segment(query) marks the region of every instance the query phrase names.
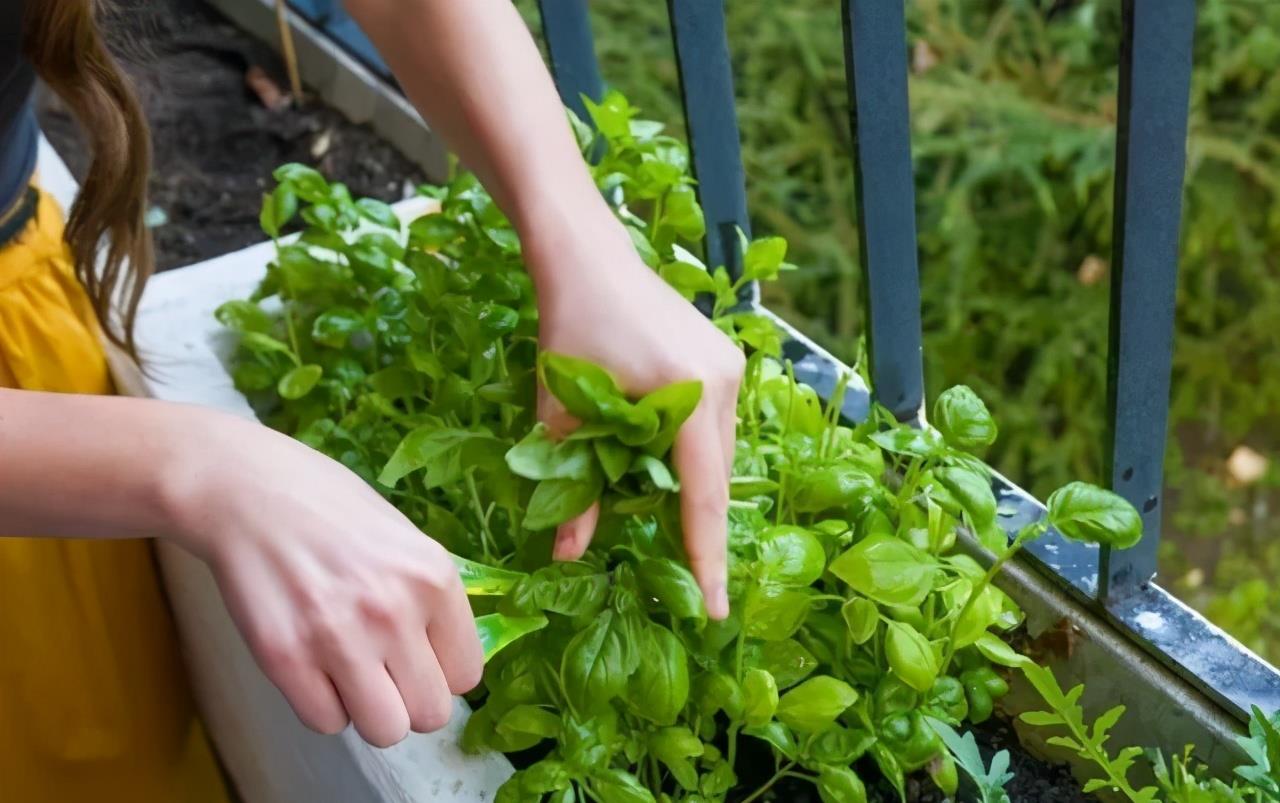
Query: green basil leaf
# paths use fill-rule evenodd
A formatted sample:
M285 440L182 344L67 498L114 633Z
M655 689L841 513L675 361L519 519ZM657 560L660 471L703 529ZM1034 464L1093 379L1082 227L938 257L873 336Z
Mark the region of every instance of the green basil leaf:
M666 196L662 216L658 224L668 226L684 239L693 242L700 240L705 234L705 223L703 214L693 189L687 186L681 186L672 189Z
M329 199L329 185L321 173L311 167L298 163L288 163L275 169L272 174L274 180L279 184L288 184L299 197L311 203L320 202Z
M1048 500L1048 523L1068 539L1126 549L1134 546L1142 538L1142 521L1137 511L1128 501L1111 491L1083 482L1072 482L1051 494Z
M634 226L628 225L625 228L639 257L649 268L657 268L661 258L646 235Z
M817 786L822 803L867 803L867 796L864 784L853 770L845 766L824 765L820 767Z
M244 300L233 300L224 303L217 308L214 313L216 320L228 328L240 333L249 332L268 333L271 327L271 318L255 303Z
M774 236L753 240L747 248L743 258L743 276L747 281L768 280L775 279L783 267L788 244L784 238Z
M1028 664L1031 660L1017 652L999 637L990 633L986 633L977 638L974 643L981 654L993 663L1013 668L1021 668Z
M659 275L688 301L692 301L700 294L714 292L714 283L711 276L704 267L700 267L684 262L670 262L662 265L659 269Z
M543 616L521 617L511 617L498 613L477 616L475 623L484 652L484 662L488 662L500 651L521 637L546 627L548 620Z
M925 458L939 456L944 452L945 444L937 432L926 429L916 429L906 425L892 430L871 433L868 438L886 451L896 454Z
M774 721L759 727L745 728L742 732L747 735L764 740L770 744L789 760L797 760L799 749L795 737L789 728L781 722Z
M593 783L596 794L602 803L656 803L653 794L645 788L635 776L623 770L612 768L596 770L593 774Z
M533 737L530 747L545 738L555 738L560 734L561 718L548 709L528 704L519 704L503 714L497 721L495 727L497 733L511 739L520 736Z
M601 406L626 404L627 400L614 378L602 368L589 361L553 352L543 352L539 357L542 378L549 392L564 405L569 413L584 422L596 422L602 419Z
M942 466L932 472L933 478L948 492L950 505L944 503L942 498L938 499L940 505L953 515L958 516L962 510L967 515L970 523L975 530L986 530L995 520L997 504L989 476L978 472L967 466Z
M600 437L589 440L607 480L611 485L620 481L632 464L632 450L612 437Z
M821 675L809 679L782 695L778 703L776 718L796 731L805 732L817 732L833 725L838 717L858 699L858 693L847 683L831 676Z
M907 684L918 691L925 692L932 688L939 671L937 656L932 647L922 634L909 624L890 620L886 620L886 628L885 651L891 670Z
M663 456L669 451L681 427L696 408L702 397L702 385L700 381L685 381L669 384L651 392L640 399L635 406L645 410L651 410L656 414L659 424L655 435L644 445L647 452L656 456Z
M763 530L758 536L763 577L774 582L800 586L807 586L817 581L823 573L826 562L826 553L820 541L804 528L792 525L780 525Z
M255 331L246 331L241 333L240 344L246 350L256 354L263 354L278 353L286 356L296 363L297 359L290 347L284 343L268 335Z
M849 630L851 638L855 644L863 644L870 640L876 633L880 619L879 611L875 603L863 597L855 597L842 604L841 613Z
M297 197L292 188L285 183L276 187L272 193L263 195L261 211L259 218L260 226L264 232L274 239L278 238L281 231L297 213Z
M345 348L351 335L366 328L363 317L354 310L343 307L337 307L325 311L316 317L312 325L311 336L314 341L326 346L339 349Z
M531 480L567 479L578 480L587 480L591 478L594 465L594 453L589 443L582 441L554 441L545 425L539 423L519 442L506 452L505 461L513 473Z
M707 616L702 593L692 573L684 566L676 561L664 558L646 558L637 566L636 573L640 586L646 594L655 599L676 619L693 619L700 623L706 621Z
M686 726L663 728L651 734L648 739L648 746L651 754L670 770L673 776L684 789L692 791L697 789L698 774L690 759L702 756L705 751L705 745Z
M565 693L577 712L591 712L606 706L625 691L629 679L639 666L642 658L641 641L632 614L606 610L593 620L570 641L563 654L561 662L561 675Z
M380 226L399 232L401 228L400 220L391 206L379 200L365 197L355 202L357 212L366 219Z
M634 473L647 475L655 488L660 490L672 492L678 492L680 488L679 484L665 463L657 458L647 454L642 454L637 456L630 470Z
M286 399L295 400L307 395L317 384L323 373L321 366L312 364L294 367L277 382L277 390L280 396Z
M438 249L453 242L464 235L465 230L462 224L441 213L431 213L420 217L411 223L409 229L409 242L411 247L429 250Z
M997 439L998 429L984 402L967 386L959 385L948 389L939 395L934 405L932 423L951 446L961 449L974 449L988 446Z
M599 499L603 485L601 476L594 472L586 479L549 479L538 482L529 501L523 525L528 530L539 530L554 527L564 523L584 512Z
M667 628L651 623L644 630L643 658L628 684L627 698L635 714L658 725L673 725L689 698L690 685L687 653L679 639Z
M462 558L456 555L450 555L458 568L466 593L470 596L500 596L505 594L526 576L525 574L489 566Z
M816 513L837 509L865 510L879 488L877 481L859 467L852 465L834 465L806 473L799 478L794 487L792 502L797 512Z
M811 652L794 639L748 644L745 649L747 661L769 672L774 678L779 689L785 689L795 685L807 677L817 668L818 662Z
M778 687L772 675L764 669L750 668L745 674L742 686L744 698L744 721L748 727L760 727L772 720L779 698Z
M830 571L862 595L886 605L918 607L932 588L938 566L928 554L907 543L892 536L870 535L831 562Z
M378 483L393 488L399 480L410 473L425 468L428 472L428 486L435 487L450 476L448 458L458 459L463 444L472 439L484 436L467 430L452 428L444 428L428 424L410 431L400 442L378 477Z
M837 726L823 731L815 736L806 748L809 755L821 763L847 766L858 760L876 740L875 736L866 730Z
M743 714L744 702L741 686L733 677L724 672L713 670L700 675L696 678L694 693L694 702L704 715L711 716L722 709L732 722L740 720Z
M744 613L744 626L748 636L768 641L779 641L791 637L803 623L810 610L811 602L810 595L807 591L770 584L754 589L747 597Z
M584 563L558 562L539 569L527 576L523 576L513 587L510 597L511 604L519 611L531 613L542 611L574 617L595 615L604 608L609 588L609 576Z

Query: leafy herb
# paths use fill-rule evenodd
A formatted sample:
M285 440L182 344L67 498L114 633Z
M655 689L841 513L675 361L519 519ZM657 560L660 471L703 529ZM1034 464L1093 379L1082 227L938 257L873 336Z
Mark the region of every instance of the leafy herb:
M241 335L233 375L264 420L349 466L456 556L490 663L462 742L467 750L521 751L544 742L545 756L504 785L500 800L620 800L762 798L783 776L806 778L824 800L860 800L864 786L848 765L864 754L902 795L906 773L925 769L943 790L955 789L955 764L926 716L958 724L984 719L1009 687L992 667L1025 662L998 637L1019 620L1015 607L990 581L1021 546L1053 525L1069 536L1123 545L1136 538L1136 514L1114 495L1078 485L1055 497L1048 520L1027 527L1011 542L997 529L985 469L960 447L983 447L996 433L985 407L966 389L945 393L936 406L939 430L902 427L881 411L854 427L794 376L770 322L735 309L741 284L695 257L704 232L683 148L613 92L591 110L601 141L594 174L646 261L690 294L712 292L714 321L749 354L740 396L729 530L731 618L711 623L680 546L679 477L669 462L671 442L702 396L698 383L678 383L634 399L599 365L536 349L537 308L512 227L471 174L459 173L445 187L428 190L440 208L405 225L303 166L283 166L265 221L275 230L300 218L299 239L278 241L277 256L253 298L222 306L218 318ZM599 500L602 512L593 545L579 563L550 564L552 528ZM778 773L755 790L737 789L740 740L759 739L774 753ZM558 441L534 420L539 379L584 425ZM765 280L787 269L785 243L767 238L742 245L753 276ZM957 550L956 530L964 524L985 529L997 561L987 572Z

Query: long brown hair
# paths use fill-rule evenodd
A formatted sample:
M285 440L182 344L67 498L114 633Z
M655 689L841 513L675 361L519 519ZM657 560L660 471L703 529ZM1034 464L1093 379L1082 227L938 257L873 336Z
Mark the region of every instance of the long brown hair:
M133 327L144 284L155 268L151 237L144 223L147 182L150 169L150 144L146 121L136 95L105 43L96 22L96 0L25 0L23 51L37 73L75 115L90 142L91 162L67 220L65 237L74 258L77 276L85 287L107 338L136 357ZM113 299L119 301L119 310L114 309Z

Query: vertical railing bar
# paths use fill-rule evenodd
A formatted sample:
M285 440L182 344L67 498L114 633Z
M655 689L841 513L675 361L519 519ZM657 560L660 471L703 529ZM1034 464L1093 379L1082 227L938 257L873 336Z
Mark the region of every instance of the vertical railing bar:
M594 45L587 0L539 0L538 4L543 26L543 34L551 63L551 68L562 102L585 122L591 123L582 99L584 95L597 103L603 96L603 86Z
M889 408L901 420L919 419L923 411L923 384L920 282L918 264L908 102L906 36L904 2L878 0L844 0L845 57L854 149L857 218L860 238L860 259L866 282L867 335L873 393L877 401Z
M750 235L746 200L745 181L735 104L734 86L726 32L723 0L668 0L694 176L698 183L697 191L706 221L706 259L709 267L725 266L733 278L741 274L741 258L736 228Z
M1099 564L1099 598L1119 597L1155 576L1161 523L1163 470L1170 391L1179 238L1196 0L1124 0L1117 130L1115 202L1108 367L1108 438L1105 473L1112 488L1138 508L1143 520L1145 537L1137 546L1121 552L1103 548Z

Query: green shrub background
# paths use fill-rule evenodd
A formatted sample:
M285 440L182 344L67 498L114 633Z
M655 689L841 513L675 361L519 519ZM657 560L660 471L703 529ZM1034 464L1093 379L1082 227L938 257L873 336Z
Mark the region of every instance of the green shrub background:
M909 0L908 5L911 110L922 282L926 380L930 396L955 383L968 383L987 401L1001 424L1001 437L987 457L993 465L1040 496L1071 478L1101 479L1120 1L1109 0ZM1280 660L1280 625L1265 613L1280 606L1280 468L1280 5L1268 0L1199 0L1179 284L1161 582L1273 661ZM863 321L839 1L835 0L726 0L752 220L757 234L777 233L790 240L790 259L802 267L768 292L766 302L848 361L856 358ZM652 0L591 0L594 28L606 83L623 90L644 113L683 134L666 4ZM1270 459L1264 477L1246 485L1232 480L1226 458L1242 444ZM526 18L537 28L533 1L520 0Z

